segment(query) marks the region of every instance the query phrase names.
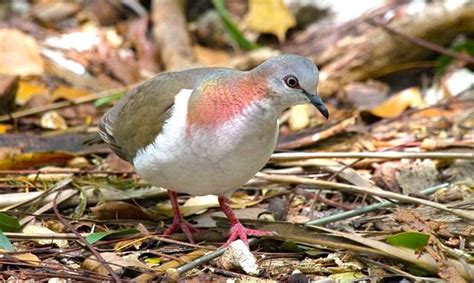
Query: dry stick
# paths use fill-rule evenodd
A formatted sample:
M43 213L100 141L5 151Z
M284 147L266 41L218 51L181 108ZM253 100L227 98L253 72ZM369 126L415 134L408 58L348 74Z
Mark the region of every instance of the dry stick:
M132 84L132 85L105 91L96 93L68 101L62 101L50 104L29 109L23 110L8 114L0 115L0 122L8 121L9 120L23 117L41 113L48 111L55 110L70 106L73 106L86 103L102 98L109 97L121 92L124 92L139 84Z
M19 221L20 225L23 226L32 221L36 218L35 217L49 210L53 207L53 203L49 202L40 208L35 211L32 215L27 216L23 218ZM58 196L58 204L59 204L69 199L78 193L76 192L78 191L68 191L68 192L59 198Z
M58 192L53 201L53 209L59 221L66 227L75 234L80 241L85 245L96 258L99 262L103 264L104 268L109 272L115 282L121 282L120 278L117 275L110 266L94 248L70 223L64 218L62 216L59 211L57 207L57 199L61 192Z
M339 213L307 222L303 225L308 226L315 225L313 226L323 225L334 222L360 215L366 213L379 209L395 206L399 202L385 201L366 206L356 209ZM422 190L420 193L424 195L428 195L433 193L442 188L448 187L449 183L444 183L439 185Z
M386 151L388 152L298 152L278 153L272 154L270 161L276 162L277 161L284 161L302 159L327 158L349 158L358 159L362 158L385 159L442 159L446 160L453 159L463 159L474 160L474 153L462 153L440 152L406 153L408 152L392 152Z
M474 58L467 54L455 52L451 50L445 48L435 43L425 40L421 38L415 37L410 36L400 31L389 26L385 23L380 20L374 19L373 18L365 20L370 24L378 26L391 33L395 34L399 36L403 39L411 43L433 51L452 57L456 59L468 62L474 65Z
M412 197L391 192L382 190L378 188L369 188L352 185L343 184L334 182L329 182L320 180L316 180L295 176L270 175L257 172L256 177L275 182L297 184L311 185L345 192L366 194L373 195L389 199L397 200L401 202L420 204L428 206L445 211L470 220L474 220L474 214L460 209L453 209L441 204L426 200Z
M344 120L329 128L321 131L317 133L297 139L293 141L279 143L277 146L278 149L292 149L311 145L319 141L324 140L344 131L348 127L355 124L356 120L355 116L345 120Z
M60 181L54 185L51 189L47 190L44 191L33 198L11 205L2 209L0 209L0 211L6 211L17 208L28 203L30 203L47 195L48 194L53 192L59 189L61 189L68 185L68 184L72 182L72 179L68 178L70 179L65 179Z

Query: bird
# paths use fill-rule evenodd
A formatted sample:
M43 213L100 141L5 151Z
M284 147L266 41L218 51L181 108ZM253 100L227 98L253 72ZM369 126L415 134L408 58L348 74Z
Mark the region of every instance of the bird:
M251 70L242 71L229 68L205 67L172 72L164 72L132 89L104 114L99 124L99 136L121 158L131 163L138 175L148 183L167 189L173 212L173 222L162 234L167 237L180 228L190 242L194 243L192 234L197 231L181 214L176 193L185 193L191 195L217 195L220 208L226 216L231 226L226 245L239 238L248 245L248 236L273 235L272 231L250 229L243 226L229 205L229 196L263 168L275 149L279 130L278 116L286 109L294 105L312 103L327 120L330 114L317 92L318 78L318 68L312 61L302 56L291 54L283 54L268 59Z

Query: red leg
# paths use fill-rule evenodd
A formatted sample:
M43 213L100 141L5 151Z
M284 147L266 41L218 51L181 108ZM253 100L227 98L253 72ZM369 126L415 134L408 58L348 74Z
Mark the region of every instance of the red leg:
M276 233L272 231L257 230L245 228L241 223L229 205L227 198L220 196L218 198L221 209L227 217L231 225L231 227L228 240L224 246L228 246L232 242L238 238L240 238L248 247L248 242L247 235L262 236L273 235Z
M167 236L171 234L179 227L187 237L189 239L190 243L194 243L193 236L192 238L192 233L199 231L195 228L185 220L181 214L177 198L177 194L175 192L168 190L168 195L170 199L172 205L173 213L174 216L172 224L166 229L163 235Z

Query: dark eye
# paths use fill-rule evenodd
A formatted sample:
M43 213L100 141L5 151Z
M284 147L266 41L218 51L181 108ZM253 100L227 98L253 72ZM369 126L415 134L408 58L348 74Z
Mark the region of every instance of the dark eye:
M285 77L284 81L287 86L291 88L299 88L299 84L298 79L294 76L290 75L290 76Z

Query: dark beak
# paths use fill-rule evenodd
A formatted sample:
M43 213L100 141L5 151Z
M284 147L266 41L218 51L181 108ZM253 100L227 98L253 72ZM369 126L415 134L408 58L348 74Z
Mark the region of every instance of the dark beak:
M327 119L329 118L329 112L322 100L321 97L316 94L312 94L307 92L303 90L304 94L307 96L311 103L313 105L318 109L323 116Z

